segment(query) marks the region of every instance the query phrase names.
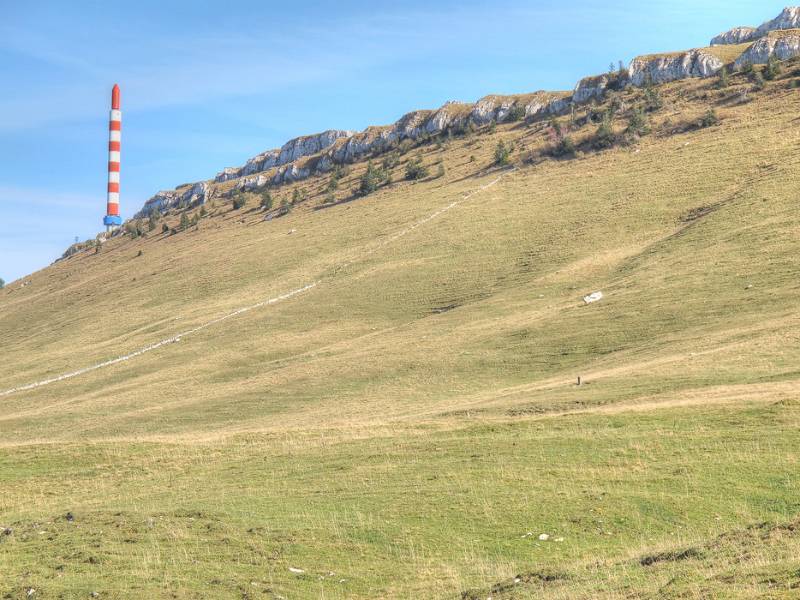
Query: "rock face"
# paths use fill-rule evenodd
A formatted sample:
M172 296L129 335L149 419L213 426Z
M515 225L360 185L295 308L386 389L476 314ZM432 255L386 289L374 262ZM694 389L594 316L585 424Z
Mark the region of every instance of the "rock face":
M756 33L756 37L761 37L772 31L800 28L800 7L787 7L774 19L766 22L757 28Z
M222 182L264 171L274 167L284 165L303 157L313 155L333 145L338 139L352 136L353 132L341 130L329 130L321 133L292 139L282 146L281 149L269 150L248 160L242 168L226 168L215 176L215 182Z
M697 49L677 54L638 57L633 60L629 68L629 75L632 85L643 86L649 81L656 84L695 77L708 77L718 72L724 65L723 61L702 49Z
M134 215L134 218L144 218L154 211L164 212L170 209L181 205L192 206L202 204L210 197L209 186L208 182L199 182L191 185L187 188L181 190L161 191L146 201L142 209Z
M579 104L585 103L595 98L602 98L605 94L609 84L609 76L605 75L598 75L600 76L587 77L580 80L577 85L573 93L572 99L574 103Z
M744 43L752 40L757 37L757 29L752 27L736 27L713 38L710 43L711 46L724 45L732 45Z
M758 40L737 59L734 64L734 69L740 69L749 64L766 64L772 55L781 60L785 60L800 55L800 31L775 31Z
M746 27L737 27L717 36L711 40L711 45L737 44L755 40L761 38L774 31L793 29L800 28L800 7L787 7L775 18L762 24L758 28Z

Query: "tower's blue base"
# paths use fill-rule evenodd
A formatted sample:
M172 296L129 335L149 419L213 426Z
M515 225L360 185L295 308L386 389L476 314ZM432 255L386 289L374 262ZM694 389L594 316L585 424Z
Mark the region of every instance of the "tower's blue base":
M108 215L104 217L103 222L105 226L121 226L122 220L120 216L114 216Z

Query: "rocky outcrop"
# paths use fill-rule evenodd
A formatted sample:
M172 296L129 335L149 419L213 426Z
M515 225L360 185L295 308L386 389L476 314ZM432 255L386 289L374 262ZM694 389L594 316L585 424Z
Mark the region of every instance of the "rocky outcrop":
M609 82L609 76L605 75L599 75L584 78L580 80L574 90L572 98L574 103L579 104L585 103L595 98L601 98L605 95Z
M725 65L721 59L702 49L695 49L680 53L638 57L633 60L629 68L629 77L632 84L636 86L642 86L649 82L656 84L695 77L708 77L717 73Z
M800 28L800 7L786 7L777 17L764 23L757 28L749 27L737 27L717 36L711 40L711 46L717 45L736 44L744 43L765 37L769 33L773 31L787 30Z
M248 160L242 168L227 168L216 175L215 182L221 182L249 175L287 164L303 157L313 155L333 145L338 139L352 136L353 132L342 130L329 130L322 133L295 138L289 141L279 149L267 151Z
M772 55L781 61L800 55L800 30L791 30L789 31L775 31L758 40L745 51L734 63L734 69L743 69L746 65L766 64Z
M210 197L210 190L208 182L198 182L179 189L168 191L161 191L146 201L142 209L134 215L134 218L144 218L150 215L152 211L164 212L172 208L183 206L195 206L205 203Z
M787 7L775 18L762 24L756 31L756 37L760 37L764 36L770 32L774 31L800 28L800 7Z
M478 126L486 125L492 122L501 122L506 119L516 103L516 98L505 96L492 95L482 98L474 104L469 114L469 121Z
M750 27L737 27L716 36L711 41L710 46L727 45L734 45L748 42L753 40L758 36L756 28Z
M314 155L327 148L333 145L337 139L351 137L354 132L342 130L329 130L318 134L296 138L286 143L281 149L275 166L285 165L302 157ZM274 165L266 165L265 168L269 168Z

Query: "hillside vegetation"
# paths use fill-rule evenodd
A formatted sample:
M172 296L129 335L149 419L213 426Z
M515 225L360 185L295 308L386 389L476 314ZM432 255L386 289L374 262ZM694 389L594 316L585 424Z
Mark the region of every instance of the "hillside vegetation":
M788 62L767 82L750 73L732 74L724 87L713 77L614 93L555 122L511 122L404 147L387 162L372 160L388 174L371 194L355 194L369 165L363 160L342 171L272 190L274 208L265 212L256 193L215 200L186 212L174 211L95 248L84 250L0 291L0 392L113 359L309 284L303 293L238 314L129 360L48 385L0 397L0 598L105 598L445 598L794 597L800 587L799 534L800 317L797 312L798 203L798 62ZM407 164L421 159L429 175L406 180ZM602 290L603 300L585 305L582 296Z

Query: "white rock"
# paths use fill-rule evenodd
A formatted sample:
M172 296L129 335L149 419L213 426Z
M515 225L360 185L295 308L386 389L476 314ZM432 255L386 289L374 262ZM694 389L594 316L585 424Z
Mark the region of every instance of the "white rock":
M756 36L760 37L772 31L790 29L795 29L800 28L800 7L786 7L777 17L764 23L756 29Z
M288 570L293 573L298 574L302 574L306 572L304 570L299 568L289 567Z
M701 48L677 54L672 54L638 57L631 62L628 72L631 83L636 86L644 86L649 80L656 84L695 77L710 77L719 71L724 65L723 61Z
M757 37L757 29L752 27L736 27L727 31L712 38L710 45L714 46L721 45L733 45L742 43L753 40Z
M766 64L772 55L781 60L785 60L800 55L800 33L790 32L786 33L771 33L755 42L734 62L734 69L740 69L749 64Z
M538 538L540 541L545 541L549 540L550 536L546 533L543 533L539 535Z
M573 93L573 102L577 104L582 104L594 98L602 98L605 94L610 78L606 75L601 75L583 78L579 81Z
M600 291L598 291L583 297L583 301L587 304L591 304L600 300L604 297L603 293Z

